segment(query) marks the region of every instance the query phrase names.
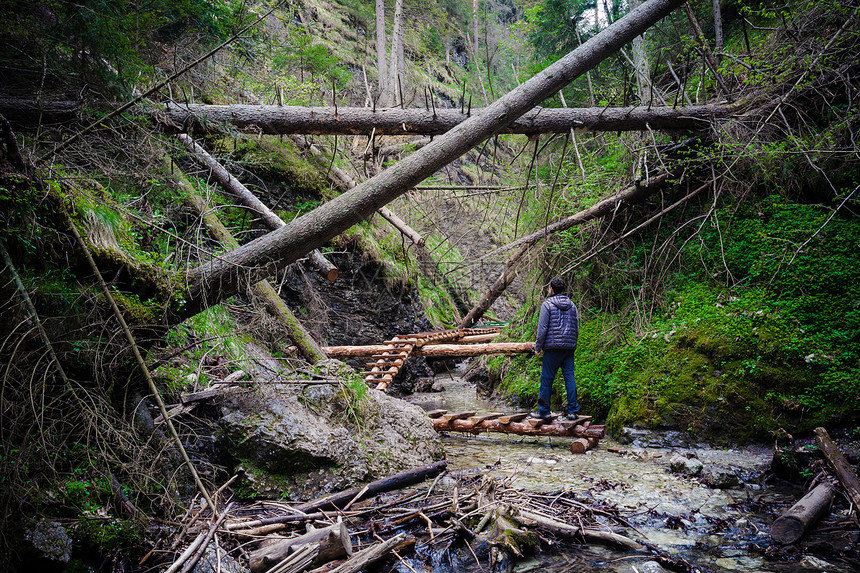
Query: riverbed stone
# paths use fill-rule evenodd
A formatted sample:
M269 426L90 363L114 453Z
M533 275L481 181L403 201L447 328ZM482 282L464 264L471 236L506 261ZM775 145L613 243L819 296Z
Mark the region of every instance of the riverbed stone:
M228 397L221 405L220 442L237 461L249 486L257 495L299 500L350 487L362 482L431 463L443 456L439 438L425 412L418 407L375 390L368 390L361 401L350 398L347 391L337 384L303 386L276 382L257 386L253 391ZM348 367L339 361L327 360L315 365L315 370L331 377L349 377Z
M59 569L68 564L71 557L72 547L72 539L64 527L59 522L48 520L41 520L25 530L24 537L31 547L37 562L43 565L45 570Z
M698 476L702 471L704 466L702 462L696 458L689 458L682 454L676 452L670 460L670 468L673 472L691 476Z
M710 488L719 489L727 489L739 486L741 483L740 479L732 469L724 466L714 465L710 465L703 468L699 476L702 482Z
M192 573L231 573L247 573L250 571L248 567L243 566L213 541L207 547L199 562L195 566L192 570Z

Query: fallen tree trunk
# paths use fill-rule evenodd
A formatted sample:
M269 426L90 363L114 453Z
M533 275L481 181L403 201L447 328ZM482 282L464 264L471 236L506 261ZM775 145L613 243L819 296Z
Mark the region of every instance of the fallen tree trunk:
M476 323L513 281L517 275L517 267L524 259L527 252L542 239L552 233L559 232L580 224L614 213L625 202L637 202L663 188L669 176L664 174L650 180L646 185L633 185L613 195L586 209L551 224L531 234L516 240L485 255L488 256L517 246L521 247L508 260L502 273L493 284L485 292L479 301L467 314L458 326L465 329Z
M423 481L428 478L434 477L446 469L447 461L443 460L429 465L403 472L371 482L365 486L361 486L302 504L295 509L305 513L327 508L342 508L347 504L384 492L402 488Z
M499 132L526 112L593 67L680 5L681 0L648 0L565 56L487 107L482 115L469 118L425 147L369 180L293 221L288 225L212 259L189 271L184 278L188 285L183 306L177 303L165 317L167 321L181 320L238 293L244 285L266 278L370 215L479 143Z
M536 512L521 509L516 511L516 518L526 525L535 526L560 536L572 539L578 539L582 537L589 541L617 547L626 547L638 551L645 550L644 546L628 537L611 532L573 526Z
M275 135L297 134L314 135L367 135L375 131L375 135L442 135L471 117L459 109L386 108L312 107L266 105L213 105L168 103L156 117L167 132L193 130L197 133L223 133L238 130L245 133ZM716 121L730 117L734 110L729 106L716 104L692 106L683 108L644 106L613 108L601 107L579 108L535 108L505 127L499 132L532 135L554 133L614 131L635 131L660 130L685 131L707 129ZM471 116L479 116L485 113L485 109L472 109Z
M828 483L821 483L802 498L773 522L770 532L771 538L778 543L785 545L793 543L800 539L816 522L828 512L834 497L833 487Z
M263 302L269 310L282 324L301 355L310 362L314 363L326 357L319 346L299 321L267 280L263 279L259 282L250 286L251 292ZM174 179L177 186L182 189L187 202L198 214L203 220L211 234L226 247L235 248L239 245L236 240L187 180L179 168L167 158L168 165L173 165Z
M519 343L513 342L501 342L499 343L473 344L429 344L411 349L410 356L425 357L467 357L494 354L512 354L534 352L534 342ZM334 346L322 347L322 352L331 358L344 358L381 355L392 350L390 345L369 345L367 346Z
M853 505L855 516L860 517L860 480L852 467L831 439L825 428L819 427L814 430L818 445L836 475L837 478L844 489L847 496Z
M355 573L384 558L400 544L406 537L406 533L400 533L381 543L369 547L355 554L343 564L329 571L329 573Z
M188 150L193 158L207 168L218 183L230 194L237 198L241 204L258 214L267 227L271 230L275 230L287 224L268 207L203 148L198 144L187 134L177 134L177 138ZM309 255L309 259L313 267L323 276L333 283L338 277L338 270L331 262L326 259L318 249L314 249Z
M352 555L352 544L346 526L342 521L325 528L312 530L302 535L281 541L255 551L250 554L249 562L251 573L263 573L285 559L303 545L310 544L319 546L319 552L311 565L318 566L336 559L347 558Z

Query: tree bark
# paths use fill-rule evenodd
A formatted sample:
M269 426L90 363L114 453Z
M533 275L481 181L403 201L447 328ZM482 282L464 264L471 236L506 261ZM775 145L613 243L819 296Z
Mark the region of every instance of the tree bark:
M231 174L201 146L196 143L188 134L177 134L177 138L189 151L194 159L209 169L216 181L230 194L237 198L241 204L258 214L268 228L272 231L285 226L285 222ZM338 275L338 269L322 255L319 249L314 249L309 255L309 259L313 267L329 281L334 282Z
M319 499L299 505L296 510L307 513L326 508L343 508L346 504L379 494L419 483L429 478L434 477L446 469L447 461L443 460L432 464L403 472L374 481L364 486L357 487Z
M336 559L347 558L352 555L352 543L346 526L342 521L325 528L313 530L303 535L282 541L255 551L250 554L249 562L251 573L262 573L270 569L294 552L303 544L315 544L321 546L312 566L318 566Z
M239 292L244 285L256 282L272 274L370 215L476 145L497 133L536 105L597 64L681 4L680 0L649 0L576 49L493 103L481 116L471 117L430 144L371 179L295 220L288 225L209 261L188 272L186 276L188 287L184 308L175 308L166 320L176 320L190 316Z
M715 35L715 53L718 64L722 60L723 48L723 26L721 12L720 0L713 0L714 23Z
M375 135L442 135L471 117L459 109L388 108L312 107L236 104L228 105L184 104L168 103L162 113L154 115L165 131L172 132L192 130L196 133L222 133L235 129L247 133L273 135L299 134L314 135L366 135L375 130ZM664 106L635 106L615 108L600 107L580 108L537 108L529 111L512 123L499 129L497 133L514 133L530 135L549 133L566 133L573 129L579 132L666 130L683 131L706 129L718 120L730 117L734 110L733 106L715 104L675 108ZM472 108L471 116L483 115L487 108Z
M376 0L376 36L377 66L379 98L383 100L387 91L386 39L385 8L385 0Z
M855 471L834 443L824 427L819 427L814 430L816 436L816 440L823 454L834 471L847 496L853 504L855 516L860 517L860 481Z
M459 328L467 328L475 324L513 281L517 274L517 268L528 251L543 238L550 234L561 231L597 218L609 215L619 208L622 202L640 201L663 187L669 176L664 174L654 178L646 186L633 185L587 209L553 223L531 234L516 240L486 255L487 256L519 245L519 250L507 260L504 271L482 296L478 303L472 308L460 324Z
M534 342L517 343L513 342L501 342L499 343L475 344L430 344L412 349L410 356L423 357L466 357L493 354L512 354L533 352ZM334 346L322 347L322 351L331 358L344 358L381 355L385 352L391 351L392 347L387 345L368 345L366 346Z
M395 7L391 42L390 72L388 78L388 91L389 95L387 105L396 106L398 101L398 93L400 103L402 108L403 102L402 86L403 84L403 71L401 68L402 63L400 56L403 50L403 32L402 28L403 20L403 0L395 0Z
M770 532L772 539L778 543L785 545L793 543L800 539L816 522L828 512L834 497L833 487L828 483L821 483L802 498L773 522Z

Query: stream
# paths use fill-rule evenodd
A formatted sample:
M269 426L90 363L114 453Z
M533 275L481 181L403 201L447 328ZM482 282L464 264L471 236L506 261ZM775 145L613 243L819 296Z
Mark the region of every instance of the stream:
M791 563L767 562L764 552L771 543L768 533L774 516L796 501L798 492L759 485L759 478L769 466L772 452L766 445L725 450L687 442L683 432L661 433L637 432L632 443L622 445L607 437L588 453L575 456L568 451L570 439L493 434L468 435L453 433L442 436L450 470L482 470L498 478L509 477L512 486L546 493L565 489L574 491L584 503L617 508L631 526L623 534L657 546L705 571L846 571L844 567L827 567L814 557ZM588 544L555 556L544 555L518 564L513 571L580 571L637 573L664 571L647 556ZM512 411L510 406L477 398L474 386L461 378L457 370L436 376L446 389L440 393L414 394L404 399L424 408L483 412ZM714 465L731 468L743 484L732 489L710 489L697 479L669 472L669 462L674 450L694 451L705 466ZM608 451L611 446L626 453Z

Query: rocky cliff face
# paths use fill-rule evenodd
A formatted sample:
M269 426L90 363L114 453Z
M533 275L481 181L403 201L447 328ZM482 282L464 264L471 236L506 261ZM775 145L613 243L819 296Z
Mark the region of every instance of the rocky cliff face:
M249 494L263 497L302 500L353 486L358 483L430 463L441 458L443 454L438 437L424 411L417 407L374 390L368 390L363 399L351 402L347 394L335 380L349 376L348 367L337 361L327 360L317 364L315 369L326 374L333 384L313 384L274 379L243 394L230 396L221 406L220 443L236 461L237 469L246 479Z

